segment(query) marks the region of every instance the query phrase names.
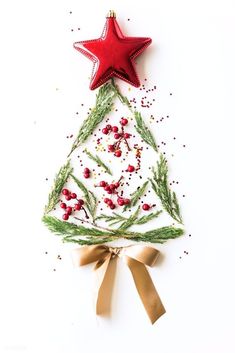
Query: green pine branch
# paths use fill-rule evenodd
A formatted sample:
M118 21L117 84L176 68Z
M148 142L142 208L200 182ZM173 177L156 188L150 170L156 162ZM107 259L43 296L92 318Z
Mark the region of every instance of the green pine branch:
M98 166L98 167L102 167L108 174L112 175L112 173L109 167L102 161L98 155L94 155L86 149L84 151L89 158L95 162Z
M140 209L140 207L138 207L136 211L125 221L120 225L118 229L123 231L124 230L128 229L129 228L133 225L134 225L138 217Z
M148 184L148 180L141 185L142 186L137 187L137 188L134 192L130 194L131 197L130 202L129 204L124 206L123 211L123 212L127 210L127 209L131 207L136 206L139 200L145 192L146 189Z
M158 150L155 140L151 132L145 123L140 113L136 111L135 110L134 115L136 123L136 127L135 125L136 130L144 141L149 145L157 152Z
M52 189L48 197L48 202L46 206L45 207L45 213L48 213L53 210L59 201L60 200L61 192L66 182L73 170L73 169L70 164L70 160L69 159L65 165L61 167L54 180L54 184Z
M153 178L151 179L150 180L152 187L156 194L159 198L161 202L163 207L173 219L182 224L183 223L178 201L175 192L172 192L168 185L168 170L167 161L163 155L161 153L159 162L157 162L157 167L152 169L153 174Z
M87 209L94 220L97 206L97 200L94 194L95 193L93 193L87 189L85 185L72 174L71 175L72 178L76 184L80 189L83 193L85 200Z
M137 232L131 232L124 229L110 230L112 229L103 229L91 223L91 227L86 227L82 225L77 225L73 223L62 221L54 217L48 215L44 215L43 220L44 224L48 227L50 231L62 237L64 242L70 242L77 243L82 245L86 244L89 245L94 244L103 243L117 239L122 238L138 241L148 242L155 243L163 243L170 239L173 239L182 235L183 233L183 228L176 228L172 226L168 226L155 229L143 233Z
M161 210L154 212L150 213L147 215L145 215L141 217L136 220L135 224L140 225L144 224L158 217L162 212L162 210Z
M70 152L68 156L70 156L73 151L81 144L85 142L90 135L92 134L95 129L102 121L107 114L112 111L113 105L113 101L116 95L115 91L112 84L109 82L100 87L96 99L95 107L91 111L88 117L84 121L73 144Z

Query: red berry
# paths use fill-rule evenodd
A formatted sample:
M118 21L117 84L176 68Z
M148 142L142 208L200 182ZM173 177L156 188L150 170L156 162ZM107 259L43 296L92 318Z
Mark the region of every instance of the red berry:
M123 125L124 126L128 124L128 120L126 118L122 118L120 122L122 126Z
M75 193L71 193L71 195L70 195L72 199L76 199L77 198L77 194Z
M103 134L107 135L109 132L110 131L106 128L103 128L102 131Z
M76 211L80 211L81 209L81 204L78 203L74 205L74 207Z
M114 136L115 139L119 139L120 138L120 134L119 133L115 133Z
M109 123L107 126L106 124L106 129L110 130L108 131L112 130L112 127Z
M127 205L130 203L130 199L124 199L124 204Z
M66 209L66 212L69 216L72 212L72 207L68 206Z
M108 145L108 151L113 152L114 152L115 148L114 145Z
M90 173L84 173L84 178L89 178L90 177Z
M107 205L111 207L113 204L113 202L110 198L107 203Z
M88 168L84 168L84 173L86 174L90 173L90 169Z
M66 208L66 204L62 202L61 204L60 202L60 206L63 210L64 209Z
M128 133L124 133L124 137L125 139L129 139L131 135Z
M65 213L64 215L63 213L62 219L64 220L68 220L69 218L69 214Z
M109 185L106 185L104 188L104 190L108 192L110 190L111 190Z
M111 190L114 190L116 188L115 185L116 184L110 184L109 186Z
M116 133L118 132L118 127L117 126L113 126L112 129L113 132Z
M117 182L115 184L115 188L119 188L120 184L121 183Z
M104 202L107 204L110 200L109 198L104 198Z
M67 189L63 189L62 192L63 195L68 195L69 194L69 190Z
M123 198L118 198L117 202L119 206L123 206L125 203Z
M114 154L115 154L116 157L121 157L122 153L122 151L120 150L116 150Z
M65 198L67 201L71 200L71 196L69 194L65 196Z
M127 169L127 171L131 173L135 171L135 167L131 165L129 165Z
M84 200L82 199L78 199L78 203L81 205L85 204L84 203Z
M110 204L110 209L115 209L116 206L113 204L111 206Z
M142 207L143 210L148 211L150 209L150 205L148 204L143 204Z
M99 185L100 187L104 187L108 184L104 181L100 181Z

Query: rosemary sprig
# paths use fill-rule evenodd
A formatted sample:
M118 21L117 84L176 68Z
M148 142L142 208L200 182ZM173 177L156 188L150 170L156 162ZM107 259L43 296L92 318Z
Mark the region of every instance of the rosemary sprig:
M95 162L98 166L103 168L108 174L112 175L112 173L109 167L102 161L98 155L94 155L86 149L84 151L89 158Z
M140 113L136 111L135 110L134 115L136 123L136 127L135 125L136 130L144 141L149 145L157 152L158 150L155 140L151 132L147 126L146 125Z
M115 83L114 79L112 77L111 82L113 86L113 88L117 96L121 102L121 103L125 105L129 108L131 112L133 112L132 107L130 103L128 98L121 93L118 87Z
M73 179L82 192L83 192L86 203L87 208L89 212L93 219L94 219L97 205L97 200L94 194L85 187L85 185L72 174L71 175L72 179Z
M113 101L116 95L116 91L113 89L113 85L109 82L102 86L99 90L96 98L96 102L95 106L91 111L88 117L84 121L73 144L70 152L68 156L70 156L73 151L81 144L85 142L86 140L92 133L98 125L104 118L112 109L113 105Z
M163 155L161 153L159 162L157 162L157 167L152 169L153 175L153 179L150 179L151 184L153 189L159 198L161 202L163 207L173 219L182 224L182 219L178 202L175 192L172 192L168 185L168 170L167 161Z
M131 197L130 202L129 204L124 206L123 211L123 212L127 210L127 209L136 205L139 200L139 199L144 193L147 187L148 183L148 180L141 185L142 186L137 187L137 188L134 192L130 194Z
M56 205L59 201L61 192L67 180L71 173L72 173L73 169L70 164L70 160L69 159L65 165L61 167L54 180L54 184L52 189L48 197L48 202L44 209L45 214L48 213L53 210Z
M127 218L120 215L114 212L113 211L113 215L110 216L110 215L101 214L100 216L95 219L95 221L100 220L106 220L104 221L110 225L108 226L112 226L119 223L127 220Z
M140 211L140 207L138 207L136 211L125 221L120 225L118 229L121 230L125 230L129 228L133 225L134 225L138 217L139 211Z
M98 229L98 226L91 224L91 227L87 227L68 222L62 221L54 217L45 214L42 220L49 229L56 234L62 236L64 242L72 242L77 243L82 245L87 244L91 245L92 244L102 243L114 240L120 238L130 239L136 241L142 241L156 243L165 243L168 239L172 239L181 236L183 233L183 229L170 226L163 227L151 230L144 233L134 232L127 231L123 229L111 230L106 230Z
M162 212L162 210L158 210L160 211L153 212L147 215L145 215L141 217L136 220L135 224L139 225L144 224L154 219L155 218L157 218Z

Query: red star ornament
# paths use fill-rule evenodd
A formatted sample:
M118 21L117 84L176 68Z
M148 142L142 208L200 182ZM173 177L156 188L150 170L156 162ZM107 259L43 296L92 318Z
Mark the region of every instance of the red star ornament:
M110 11L107 17L103 32L100 38L93 40L82 41L74 43L74 48L94 62L90 85L90 89L93 90L97 88L113 77L117 77L136 87L140 87L140 82L134 67L134 59L138 56L150 45L152 40L146 37L127 37L123 35L119 26L116 20L115 12Z

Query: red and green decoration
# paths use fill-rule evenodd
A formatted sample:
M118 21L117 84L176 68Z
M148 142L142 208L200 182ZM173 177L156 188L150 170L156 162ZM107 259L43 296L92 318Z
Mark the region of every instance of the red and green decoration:
M95 105L83 122L73 143L65 163L60 169L57 174L44 211L43 222L54 233L60 236L63 241L86 245L102 244L123 238L138 242L163 243L170 239L183 235L182 220L179 205L175 192L171 190L168 178L168 166L167 161L163 154L159 152L155 138L144 120L142 114L135 109L128 98L121 93L115 78L121 79L137 88L140 84L135 68L135 58L141 54L151 43L151 39L146 37L127 37L123 35L115 17L114 11L110 11L101 37L97 39L78 42L74 44L74 48L93 61L93 68L90 86L91 90L99 88L97 95ZM93 154L86 148L86 143L95 132L97 135L108 136L112 142L107 144L105 152L117 161L121 161L124 151L134 151L136 158L136 164L127 161L123 175L115 175L111 164L105 163L102 157L104 152ZM136 147L134 138L135 134L139 134L143 143L155 151L156 160L147 179L142 181L130 195L127 188L124 184L126 172L130 174L137 172L141 174L140 156L142 147ZM70 158L75 152L85 154L91 164L103 171L90 188L87 183L94 177L91 165L85 165L78 175L75 171ZM119 116L119 124L108 124L104 122L108 114L119 114L113 110L116 99L129 110L127 116ZM166 211L173 221L165 226L144 231L142 226L153 220L157 220ZM142 200L148 190L153 191L157 202L161 204L161 208L156 209L156 205ZM98 188L103 190L103 197L99 197ZM99 205L102 205L103 211L99 211ZM142 230L136 230L138 225Z

